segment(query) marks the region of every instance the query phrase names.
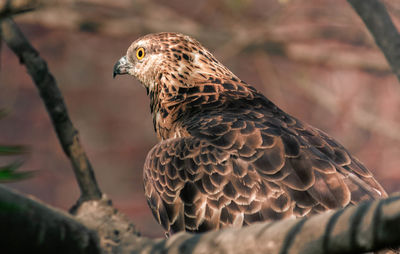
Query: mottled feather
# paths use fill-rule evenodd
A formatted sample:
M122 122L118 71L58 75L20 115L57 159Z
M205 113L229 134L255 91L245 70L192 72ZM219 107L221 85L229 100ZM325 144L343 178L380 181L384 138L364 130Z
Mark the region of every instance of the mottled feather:
M157 221L170 233L181 231L202 232L232 226L240 227L258 221L277 220L285 218L306 216L372 199L387 197L386 193L370 172L340 144L323 132L285 113L254 88L238 78L217 60L199 42L188 36L174 33L161 33L144 36L133 43L125 56L115 65L114 74L129 74L134 76L145 86L150 98L150 105L155 130L160 141L148 154L144 167L144 183L146 198ZM138 60L137 51L142 48L146 55Z

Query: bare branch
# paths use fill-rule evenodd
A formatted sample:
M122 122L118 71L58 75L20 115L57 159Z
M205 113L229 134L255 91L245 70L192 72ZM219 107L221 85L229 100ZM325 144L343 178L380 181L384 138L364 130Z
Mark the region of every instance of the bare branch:
M384 5L378 0L348 0L348 1L364 22L366 26L369 30L374 38L376 43L380 48L391 66L392 70L400 81L400 34L396 29Z
M242 228L233 228L201 234L191 234L183 232L177 234L168 239L157 239L153 240L130 233L118 226L119 237L110 235L111 229L107 230L107 238L103 233L99 232L104 248L105 239L109 239L108 244L112 246L111 252L142 253L234 253L268 253L272 254L285 253L313 254L332 253L362 253L390 247L400 246L400 236L398 232L400 225L400 194L384 200L369 201L356 206L352 206L307 218L289 219L274 222L258 223ZM89 228L100 228L104 225L117 225L109 222L114 219L108 218L104 219L102 214L110 214L95 210L102 206L103 201L88 201L78 211L78 218L86 218L81 222L90 224ZM95 217L89 220L90 213Z
M240 229L230 229L202 234L193 235L186 233L180 233L167 240L150 243L143 240L143 246L134 248L135 253L222 253L268 253L272 254L285 253L313 254L326 253L360 253L379 250L385 247L394 247L400 245L400 236L397 231L400 226L400 196L394 196L385 200L370 201L359 205L307 218L287 219L271 223L254 224Z
M56 81L48 69L46 62L40 57L38 53L24 36L15 23L10 19L4 19L0 24L2 37L10 49L18 56L20 60L26 67L40 93L50 117L64 151L71 161L81 192L81 196L80 200L87 200L100 199L102 195L95 178L92 167L80 143L77 130L74 127L68 115L66 106L60 91L56 85Z
M1 0L0 3L0 18L8 17L14 15L23 13L31 11L35 9L44 5L44 1L42 0Z
M45 250L52 253L50 249L72 253L80 253L83 245L89 253L98 253L96 247L97 239L91 229L99 234L101 248L104 253L192 253L196 254L205 253L268 253L272 254L285 253L313 254L332 253L363 253L400 245L400 235L398 231L400 224L400 194L384 200L369 201L356 206L352 206L307 218L287 219L274 222L257 223L243 228L233 228L201 234L179 233L168 239L152 239L138 236L130 221L115 210L107 198L84 202L78 208L76 217L86 228L77 222L70 215L0 187L0 219L2 223L0 234L9 237L3 241L2 248L25 248L17 245L15 238L20 240L21 228L27 231L24 240L24 245L37 242L39 237L46 243ZM36 250L42 245L28 245ZM65 246L68 240L71 245Z
M7 253L30 253L34 252L47 253L100 253L99 243L96 232L88 229L70 215L64 212L51 207L37 200L23 196L0 185L0 219L1 223L0 232L2 244L2 252Z
M128 253L125 248L132 245L136 246L137 242L146 241L153 241L149 239L139 237L139 234L131 220L112 206L111 201L104 194L101 200L93 200L84 202L80 204L75 213L77 220L83 223L87 227L97 231L100 240L101 246L106 253Z

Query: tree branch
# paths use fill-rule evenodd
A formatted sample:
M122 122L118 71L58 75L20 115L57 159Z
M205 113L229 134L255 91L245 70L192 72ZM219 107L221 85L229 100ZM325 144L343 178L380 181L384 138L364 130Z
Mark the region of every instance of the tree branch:
M95 178L92 167L80 143L78 133L74 127L68 115L66 106L60 91L57 86L54 78L48 69L46 62L40 57L38 53L24 36L15 23L10 19L4 19L0 24L0 28L3 39L11 50L19 57L21 63L25 65L36 86L45 105L53 124L60 142L65 153L71 161L81 192L81 201L87 200L100 199L102 195Z
M361 18L372 35L375 40L376 44L378 45L388 61L394 73L400 82L400 34L396 29L384 5L378 0L347 0Z
M88 228L97 231L103 253L192 253L196 254L205 253L268 253L272 254L285 253L313 254L332 253L361 253L380 250L384 248L400 246L400 235L397 231L400 227L400 194L381 200L369 201L356 206L352 206L306 218L286 219L274 222L257 223L243 228L232 228L200 234L193 234L182 232L175 235L168 239L152 239L138 236L129 220L112 208L111 203L106 199L83 202L77 210L76 219L65 213L0 187L0 219L2 223L0 230L0 235L6 235L6 239L2 238L2 248L19 250L28 247L32 250L44 250L50 253L56 250L60 250L71 253L79 253L84 250L88 253L98 253L96 236ZM20 244L22 227L25 233L24 244ZM80 221L85 227L75 220ZM46 246L39 244L44 242Z
M400 225L400 194L384 200L371 201L358 205L307 218L287 219L271 223L254 224L240 229L229 229L202 234L193 235L186 233L180 233L167 240L150 243L145 241L141 247L131 249L138 253L207 253L211 252L216 253L268 253L272 254L285 253L311 254L334 253L361 253L378 250L389 247L395 247L400 245L400 236L398 232Z
M0 19L6 17L31 11L35 9L44 5L44 1L42 0L1 0L0 3Z
M0 185L0 219L1 223L0 232L2 245L1 248L3 253L30 253L34 252L47 253L100 253L99 241L96 232L88 229L70 215L64 212L51 207L37 200L25 197Z

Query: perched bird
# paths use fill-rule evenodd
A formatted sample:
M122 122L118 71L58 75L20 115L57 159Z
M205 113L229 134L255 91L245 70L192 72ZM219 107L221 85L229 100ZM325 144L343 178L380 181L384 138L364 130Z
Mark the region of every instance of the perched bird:
M196 40L188 36L175 33L160 33L147 35L133 42L126 54L114 65L114 74L129 74L138 79L146 89L150 99L150 106L155 130L160 142L151 149L147 156L144 167L144 184L146 199L156 219L169 234L180 231L201 232L232 226L239 227L259 221L277 220L289 217L307 216L336 208L340 208L366 200L387 197L386 192L367 169L340 144L322 131L291 116L283 111L253 87L237 77Z

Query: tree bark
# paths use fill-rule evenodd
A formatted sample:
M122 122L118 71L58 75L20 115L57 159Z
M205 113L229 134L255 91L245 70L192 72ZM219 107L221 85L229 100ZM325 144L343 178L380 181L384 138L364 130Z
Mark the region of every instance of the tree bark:
M96 200L83 202L77 210L77 216L72 216L62 211L50 207L36 200L30 199L0 186L0 234L3 240L2 249L25 253L29 250L39 251L43 253L100 253L99 244L103 253L191 253L195 254L212 253L268 253L272 254L291 253L305 254L340 253L361 253L380 250L384 248L400 246L400 194L396 195L384 200L376 200L306 218L289 219L273 222L258 223L242 228L232 228L200 234L179 233L167 239L152 239L138 236L133 226L126 217L113 208L108 199Z
M0 185L0 231L1 247L2 253L95 253L101 253L97 232L89 229L79 222L72 216L60 210L51 207L37 200L22 195L16 192L10 190Z
M393 23L384 5L378 0L347 0L361 18L370 32L374 39L376 43L379 47L385 56L398 80L400 81L400 35Z
M13 20L8 18L0 21L0 29L2 37L8 46L19 58L21 63L25 65L36 86L45 105L57 134L59 140L65 153L72 163L73 169L81 191L81 201L97 199L100 199L102 195L95 178L94 172L86 154L79 141L78 131L74 127L69 117L65 103L61 93L52 74L48 71L47 63L41 58L39 54L32 46L22 33Z

